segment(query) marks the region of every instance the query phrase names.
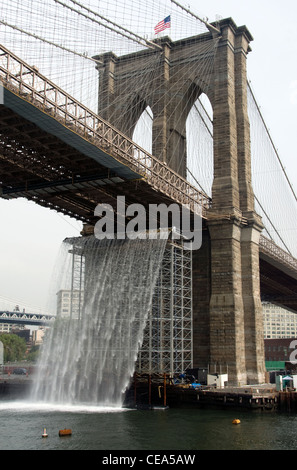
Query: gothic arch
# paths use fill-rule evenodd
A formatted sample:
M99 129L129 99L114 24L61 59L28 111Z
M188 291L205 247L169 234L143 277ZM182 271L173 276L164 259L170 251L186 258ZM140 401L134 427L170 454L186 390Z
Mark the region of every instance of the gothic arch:
M135 142L143 148L150 153L152 153L152 140L153 118L153 114L152 110L150 106L146 106L136 122L133 130L132 139Z
M211 102L205 93L201 93L199 97L194 103L187 117L186 124L187 148L187 179L195 186L197 186L211 198L212 192L214 159L213 140L213 124L212 126L213 112Z
M145 110L147 106L146 100L138 94L134 94L129 96L127 100L126 99L122 105L122 111L119 117L119 122L118 126L121 131L126 135L131 138L132 138L136 125L140 117Z

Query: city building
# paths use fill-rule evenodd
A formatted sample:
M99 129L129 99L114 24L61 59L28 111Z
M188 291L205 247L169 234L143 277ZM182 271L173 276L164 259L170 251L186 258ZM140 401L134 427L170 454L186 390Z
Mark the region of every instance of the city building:
M14 333L13 329L14 330L18 329L17 330L19 331L22 330L26 330L26 326L24 325L19 325L11 323L0 323L0 334L4 333L8 334L9 333Z
M13 325L9 323L0 323L0 334L5 333L7 334L10 333L14 325Z
M294 342L294 338L279 338L275 339L264 339L265 351L265 357L266 361L271 362L290 362L290 356L296 348L292 342Z
M37 346L42 344L44 335L46 330L46 328L44 327L40 327L39 329L35 330L32 331L32 345Z
M277 305L269 303L263 303L264 332L264 339L291 338L297 338L297 314L289 311Z
M57 294L57 316L64 318L69 317L76 318L80 318L80 315L83 302L83 295L84 295L83 291L76 290L70 291L72 290L60 290Z

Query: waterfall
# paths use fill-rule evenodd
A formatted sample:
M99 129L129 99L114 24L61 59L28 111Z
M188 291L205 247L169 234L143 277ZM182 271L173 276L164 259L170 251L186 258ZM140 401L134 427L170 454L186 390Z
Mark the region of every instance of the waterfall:
M121 406L124 393L134 372L134 366L143 338L143 333L151 305L154 289L158 276L166 244L166 239L154 239L98 240L94 237L85 237L65 240L63 244L62 269L58 274L58 289L68 289L81 295L81 304L72 315L66 317L58 316L54 325L46 334L31 397L35 401L59 404L87 404L109 406Z

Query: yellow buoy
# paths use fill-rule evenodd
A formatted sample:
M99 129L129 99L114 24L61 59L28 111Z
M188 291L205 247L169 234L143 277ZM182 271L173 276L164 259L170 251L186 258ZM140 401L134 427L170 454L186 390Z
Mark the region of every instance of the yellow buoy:
M231 422L234 424L240 424L240 420L239 419L235 419Z
M44 431L42 435L43 438L48 437L48 434L46 432L46 428L44 428Z

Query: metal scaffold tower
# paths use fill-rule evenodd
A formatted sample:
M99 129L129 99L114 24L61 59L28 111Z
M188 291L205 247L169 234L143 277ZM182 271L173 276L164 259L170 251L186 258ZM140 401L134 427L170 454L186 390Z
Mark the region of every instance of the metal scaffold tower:
M155 288L151 292L149 312L139 312L139 317L144 316L143 324L137 347L130 345L132 355L136 353L135 371L139 374L167 374L171 375L179 374L193 367L192 342L192 251L184 248L183 239L174 240L172 236L166 243ZM98 274L86 273L86 268L96 255L92 248L83 245L86 239L79 239L69 239L68 243L74 245L68 252L69 256L69 289L71 309L70 318L83 320L86 303L90 297L94 296L95 287L98 283ZM116 321L126 325L121 334L127 334L133 341L140 324L140 319L133 319L130 309L133 303L129 293L122 301ZM140 298L137 298L137 310L142 309ZM103 310L97 303L93 308ZM97 288L107 289L106 285ZM122 338L119 334L119 341L118 348ZM98 265L104 261L98 259ZM142 284L141 289L146 288ZM110 302L109 298L104 301ZM145 282L149 282L146 277Z
M73 251L72 254L72 265L71 288L71 308L70 315L71 317L80 319L83 301L84 293L84 286L85 264L85 258L82 253Z
M169 241L166 247L159 276L152 301L152 306L144 333L144 337L141 349L138 356L136 371L141 374L159 374L164 373L172 375L183 372L192 367L192 251L184 249L182 241Z

